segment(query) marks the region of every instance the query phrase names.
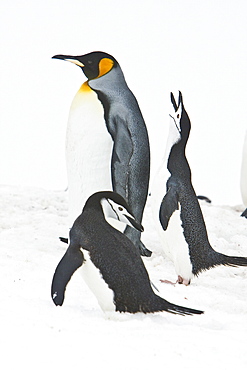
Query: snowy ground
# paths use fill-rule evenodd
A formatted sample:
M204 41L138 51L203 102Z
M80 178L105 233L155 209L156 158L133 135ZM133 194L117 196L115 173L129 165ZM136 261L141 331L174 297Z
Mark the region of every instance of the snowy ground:
M125 314L115 313L109 318L103 314L95 299L77 272L69 283L63 307L56 307L51 300L50 295L51 280L56 266L66 249L66 245L60 242L58 237L67 233L67 202L66 193L50 191L34 188L22 188L7 186L0 186L0 213L1 217L0 260L1 302L0 311L1 328L0 337L2 341L0 363L7 369L23 368L28 369L144 369L187 369L196 368L204 369L220 367L224 369L245 369L247 364L246 348L247 330L247 268L219 267L204 273L188 287L163 284L159 283L160 278L176 280L173 264L161 256L157 237L150 216L151 211L148 204L143 224L145 229L143 239L149 249L154 250L153 258L144 260L151 278L162 296L171 302L198 309L203 309L206 313L200 316L186 317L165 313L151 314ZM203 204L202 207L212 246L219 251L231 255L247 255L247 220L240 217L241 207L227 207Z

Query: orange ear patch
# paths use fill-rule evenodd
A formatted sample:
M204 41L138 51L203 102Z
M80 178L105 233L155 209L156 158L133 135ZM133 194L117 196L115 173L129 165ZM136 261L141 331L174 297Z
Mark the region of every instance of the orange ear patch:
M112 60L108 58L104 58L100 60L99 65L99 75L96 77L98 78L104 75L109 72L112 68L114 64L113 60Z

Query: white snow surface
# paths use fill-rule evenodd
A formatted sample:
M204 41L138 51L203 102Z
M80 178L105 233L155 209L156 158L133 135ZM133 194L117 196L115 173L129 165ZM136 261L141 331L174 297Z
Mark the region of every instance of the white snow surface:
M51 280L56 267L67 247L58 238L67 234L67 193L60 191L50 191L32 187L0 186L0 212L1 216L0 231L1 235L0 244L1 303L0 307L1 333L1 353L0 362L4 369L24 368L29 369L172 369L213 369L219 366L223 369L246 369L247 306L246 302L247 282L247 268L218 267L203 273L198 278L193 280L190 286L162 284L160 278L176 281L176 276L172 263L161 255L161 248L152 220L149 198L144 217L143 224L145 230L142 238L148 248L153 250L153 257L144 260L151 279L163 297L171 302L205 311L204 315L187 317L167 313L145 314L114 313L106 317L77 270L68 285L63 307L56 307L51 300L50 293ZM212 246L218 251L231 255L247 256L247 220L239 216L244 206L235 207L201 204Z

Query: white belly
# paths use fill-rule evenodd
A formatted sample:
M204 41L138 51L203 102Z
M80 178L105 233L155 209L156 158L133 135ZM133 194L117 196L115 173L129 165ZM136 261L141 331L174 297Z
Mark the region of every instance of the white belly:
M66 147L66 154L68 181L69 203L69 223L70 227L81 212L87 198L96 191L107 190L112 190L111 175L110 167L113 142L110 135L107 130L103 115L104 115L103 108L97 97L96 93L89 88L85 91L81 88L76 95L71 106L67 130Z
M94 264L90 261L89 253L83 249L82 250L84 255L85 261L81 268L81 273L84 280L97 299L99 304L101 308L104 312L115 311L115 306L113 302L114 293L109 287L102 277L102 276L98 268L96 268Z
M175 211L171 217L166 231L164 231L160 223L159 218L159 212L162 200L166 193L166 182L170 176L170 174L165 165L159 169L154 179L152 188L151 193L152 211L153 215L154 223L160 237L161 245L161 249L165 256L169 258L174 264L176 274L181 276L185 279L191 280L192 276L192 267L189 256L189 250L183 234L183 230L181 224L180 214L180 210Z
M163 230L163 238L165 238L168 245L169 250L171 258L174 263L176 274L180 276L184 279L190 281L192 277L192 266L189 255L189 249L184 237L181 218L180 217L180 210L176 210L171 217L166 231Z

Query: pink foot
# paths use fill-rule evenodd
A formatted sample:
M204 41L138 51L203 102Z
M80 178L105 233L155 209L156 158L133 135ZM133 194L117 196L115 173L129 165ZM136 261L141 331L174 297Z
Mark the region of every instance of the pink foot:
M164 280L160 279L160 282L170 284L175 286L176 284L176 282L174 283L168 280Z
M190 280L182 278L181 276L178 276L177 283L186 285L187 287L190 283Z
M170 284L174 286L178 283L179 284L185 284L183 285L188 286L190 284L190 280L186 279L184 279L180 276L178 276L178 278L176 282L174 283L168 280L164 280L160 279L160 282Z

